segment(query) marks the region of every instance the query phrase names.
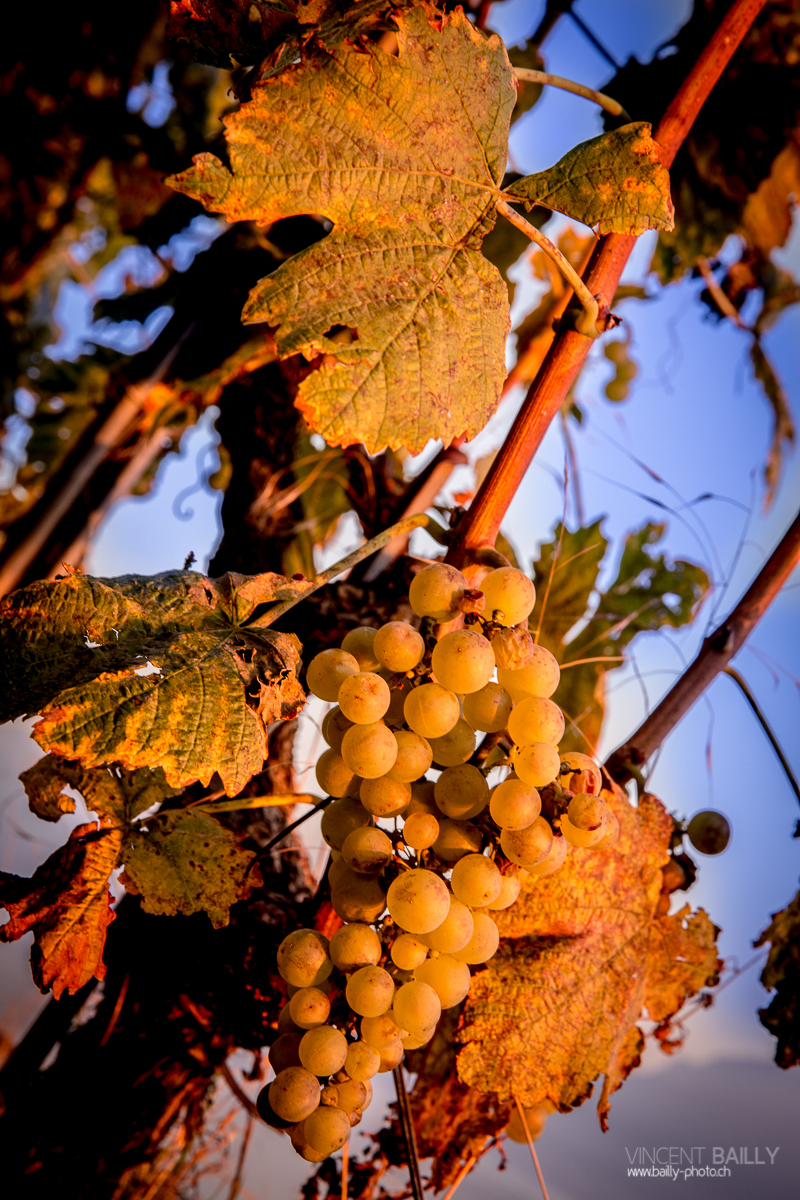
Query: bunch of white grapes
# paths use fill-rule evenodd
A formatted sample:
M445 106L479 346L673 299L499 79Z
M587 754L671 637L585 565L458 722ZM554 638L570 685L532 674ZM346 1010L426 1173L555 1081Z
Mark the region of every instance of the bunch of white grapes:
M343 1145L371 1099L371 1076L398 1067L406 1051L428 1043L443 1010L462 1003L470 989L471 969L487 962L498 949L499 932L491 913L512 906L520 892L520 875L548 876L562 867L571 846L604 848L616 840L619 825L601 798L601 772L587 755L557 751L566 722L551 698L561 675L555 656L532 640L526 624L535 602L535 587L523 572L507 566L490 571L475 591L457 569L437 563L415 575L408 598L424 632L401 620L350 631L339 648L322 651L308 665L307 686L315 696L334 704L321 728L328 747L315 766L318 784L334 801L323 812L321 829L332 855L329 876L332 908L345 924L329 939L308 928L288 935L278 951L278 969L290 992L269 1057L276 1078L261 1095L262 1116L289 1131L296 1150L309 1161L320 1161ZM493 766L475 766L477 733L489 735L508 752L493 755ZM464 623L436 640L432 628L461 616ZM508 776L491 788L486 778L500 762Z

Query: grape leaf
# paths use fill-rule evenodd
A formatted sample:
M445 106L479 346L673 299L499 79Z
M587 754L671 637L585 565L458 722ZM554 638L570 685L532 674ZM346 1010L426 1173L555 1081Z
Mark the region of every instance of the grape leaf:
M517 180L506 191L507 199L525 203L528 209L537 204L561 212L594 228L600 233L638 234L648 229L671 230L674 223L668 171L660 164L658 144L651 137L651 126L644 122L635 122L581 143L549 169Z
M465 1044L458 1057L458 1078L478 1090L495 1092L502 1103L518 1096L526 1107L548 1100L563 1111L584 1102L599 1074L607 1076L597 1112L605 1128L611 1093L637 1062L643 1040L636 1024L645 1008L650 1018L665 1020L703 986L715 983L719 966L714 943L717 931L702 909L690 914L688 907L668 917L655 917L673 822L659 801L647 795L635 810L617 792L603 795L620 820L620 841L606 852L571 848L564 868L549 878L525 877L519 902L496 917L503 941L487 970L474 977L457 1038Z
M426 7L397 16L399 54L395 58L376 48L307 46L303 62L253 88L253 99L225 121L231 170L211 154L196 155L193 167L169 180L172 186L232 220L254 220L262 224L301 213L321 214L335 224L331 234L295 256L253 288L242 319L276 326L277 353L321 360L300 386L296 403L308 422L331 445L364 441L370 451L405 445L418 452L430 438L475 435L497 407L504 374L504 343L509 324L505 284L480 252L481 238L492 228L506 162L509 121L517 95L505 47L496 36L485 38L458 9L443 17ZM352 331L347 342L334 339L340 329Z
M51 754L44 757L20 776L27 795L31 811L44 820L57 821L66 812L75 812L75 800L61 790L69 785L81 793L89 810L114 823L127 823L144 811L179 791L167 785L163 771L143 768L129 773L118 768L87 768Z
M770 951L760 980L765 988L777 991L768 1007L759 1010L760 1021L778 1041L775 1057L776 1064L785 1069L800 1064L800 892L786 908L774 914L771 923L754 943L755 948L770 942Z
M297 678L301 651L295 636L258 628L257 609L271 601L299 595L310 587L270 573L252 577L230 574L215 580L185 570L151 577L124 576L112 581L75 575L59 581L34 583L0 602L0 628L6 647L0 669L0 720L39 711L34 737L45 750L91 767L118 760L126 770L161 766L170 786L179 788L197 780L207 784L216 770L230 796L238 793L266 759L266 728L272 721L294 717L305 698Z
M230 906L250 893L245 879L254 853L240 848L233 832L208 815L184 809L166 812L149 821L147 829L136 832L129 837L123 851L125 866L121 881L129 892L141 895L143 911L157 915L188 915L202 910L207 912L216 929L228 924Z
M43 993L52 988L56 1000L66 988L72 995L93 977L103 980L106 971L102 956L108 926L115 917L109 903L108 877L117 864L122 843L122 829L89 823L76 827L66 844L49 857L29 879L0 872L0 904L9 911L10 920L0 928L0 941L11 942L32 931L35 939L31 957L33 979Z

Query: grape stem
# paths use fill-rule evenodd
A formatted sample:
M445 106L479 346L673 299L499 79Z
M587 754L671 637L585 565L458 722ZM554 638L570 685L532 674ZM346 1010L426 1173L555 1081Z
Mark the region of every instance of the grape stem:
M543 1196L543 1200L549 1200L548 1194L544 1179L528 1124L525 1112L518 1095L515 1100L521 1120Z
M598 338L602 331L598 329L599 307L598 301L589 290L573 266L559 248L530 222L522 216L504 199L499 199L496 205L497 211L541 248L556 264L573 289L583 308L582 314L576 319L574 328L579 333L591 338Z
M326 807L333 802L334 797L326 797L321 800L300 817L288 825L278 834L273 838L255 855L248 868L248 874L255 863L262 859L270 850L317 812Z
M613 116L621 117L627 122L633 120L620 103L603 93L564 77L535 69L515 68L514 73L519 82L537 83L555 87L585 98L594 102Z
M518 414L500 450L464 517L456 528L446 561L459 567L466 550L494 544L508 506L515 495L547 431L583 365L593 341L562 323L533 381ZM734 0L674 96L653 135L659 145L662 165L669 168L711 91L767 0ZM636 240L635 235L611 234L599 238L583 277L589 293L612 299Z
M724 668L724 673L733 679L744 695L760 723L778 758L795 795L800 803L800 786L784 753L771 727L750 688L740 673L734 668L729 666Z

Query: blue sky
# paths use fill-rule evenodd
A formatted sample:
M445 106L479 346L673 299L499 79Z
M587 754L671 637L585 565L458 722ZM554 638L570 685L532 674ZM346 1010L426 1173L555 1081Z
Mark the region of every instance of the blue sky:
M660 293L651 279L652 300L620 305L641 370L627 402L613 406L602 393L612 369L596 345L575 392L587 419L574 433L587 519L604 516L604 530L613 540L609 571L625 534L650 519L669 523L663 545L671 555L702 562L719 586L691 630L641 636L635 645L638 674L627 665L609 677L610 705L601 748L608 752L631 732L692 657L704 633L730 610L794 516L800 491L798 455L789 455L775 506L764 512L761 475L771 431L769 409L749 370L746 337L728 323L709 322L697 300L701 285L688 279ZM767 1184L767 1167L739 1167L728 1179L681 1182L690 1195L789 1197L800 1173L800 1161L789 1113L797 1120L800 1075L771 1066L774 1044L755 1015L768 998L758 982L758 966L729 985L712 1008L691 1018L685 1049L669 1060L653 1048L613 1102L610 1134L601 1136L591 1101L575 1114L553 1118L538 1145L552 1200L656 1195L667 1183L626 1177L626 1145L782 1146ZM721 953L732 962L747 963L753 939L795 893L800 872L800 841L791 837L800 810L763 734L731 679L720 677L663 746L649 782L669 809L686 816L708 805L724 810L733 824L733 843L719 859L702 859L698 884L679 900L704 907L722 928ZM179 521L172 504L213 456L212 416L186 437L179 457L170 457L149 497L122 502L104 525L91 552L92 573L155 572L179 565L191 549L204 567L218 536L219 495L203 487L181 505L192 517ZM800 774L800 611L800 575L797 571L735 661L756 694L796 771ZM682 0L577 0L576 9L621 63L632 53L644 60L684 22L691 5ZM19 722L3 734L5 769L0 798L5 843L0 869L27 875L66 834L65 821L52 828L28 816L15 776L39 755ZM549 166L572 145L602 130L598 110L583 100L552 89L516 126L511 149L518 170L533 171ZM553 426L509 511L504 529L526 566L561 516L564 449L560 430ZM259 1200L288 1195L305 1168L270 1130L256 1131L246 1185ZM547 69L598 87L606 83L612 70L566 17L545 44ZM459 1191L465 1200L491 1195L513 1200L537 1194L527 1149L511 1146L508 1171L496 1176L494 1151ZM0 987L0 1019L17 1033L30 1017L26 943L3 948L5 969ZM794 306L766 336L765 343L798 415L800 306ZM533 32L544 7L540 0L507 0L493 9L494 24L511 45ZM499 444L519 405L520 394L510 396L468 450L472 462ZM644 282L654 239L644 235L625 274L630 281ZM800 231L777 259L800 274ZM471 488L472 466L454 473L447 494ZM324 556L335 559L354 534L350 525ZM665 481L659 484L632 459L633 455ZM709 492L713 497L686 509L680 506ZM523 261L517 271L524 291L527 269ZM375 1126L383 1092L368 1119Z

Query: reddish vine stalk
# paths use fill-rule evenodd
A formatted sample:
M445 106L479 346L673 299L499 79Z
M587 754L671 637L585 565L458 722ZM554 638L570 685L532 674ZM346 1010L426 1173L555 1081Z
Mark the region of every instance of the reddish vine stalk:
M592 345L591 339L563 326L554 340L493 465L456 532L447 559L458 564L466 551L494 544L505 512L517 491L550 424L560 408ZM702 107L766 0L735 0L668 107L653 136L661 148L661 162L669 168ZM601 316L607 317L620 277L637 238L631 235L609 234L599 240L583 278L591 293L600 300Z
M609 757L604 768L619 783L626 783L660 746L664 740L739 650L800 559L800 512L779 544L728 618L705 639L696 658L633 735Z

